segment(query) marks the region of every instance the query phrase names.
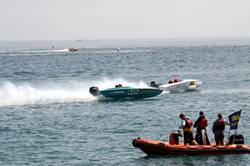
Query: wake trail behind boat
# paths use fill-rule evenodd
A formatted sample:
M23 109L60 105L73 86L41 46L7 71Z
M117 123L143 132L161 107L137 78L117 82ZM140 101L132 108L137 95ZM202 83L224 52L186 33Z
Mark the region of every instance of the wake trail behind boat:
M39 104L57 103L76 102L91 101L95 99L88 93L88 87L82 83L55 83L39 85L38 86L33 84L27 83L22 83L2 82L0 85L0 106L22 105Z
M69 49L51 49L49 50L29 50L21 51L19 52L30 53L49 53L52 52L50 53L57 52L69 52Z
M135 83L126 81L122 79L117 79L113 80L107 79L103 79L98 81L73 81L63 82L41 83L38 85L34 83L25 82L21 83L16 83L8 81L0 82L0 106L24 105L43 104L58 103L81 102L89 102L94 101L98 98L92 96L89 92L89 88L92 86L96 86L101 89L114 87L116 83L121 83L127 86L147 87L146 83L140 82Z
M69 52L69 49L50 49L46 50L14 50L0 51L1 54L17 54L21 53L19 54L26 53L34 54L39 53L56 53L65 52Z

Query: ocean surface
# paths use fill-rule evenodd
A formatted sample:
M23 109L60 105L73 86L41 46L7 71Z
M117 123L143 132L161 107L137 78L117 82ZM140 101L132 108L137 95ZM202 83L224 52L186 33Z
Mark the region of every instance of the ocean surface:
M250 165L250 155L224 155L214 156L210 155L200 156L148 156L138 149L133 148L131 141L135 138L140 137L154 139L168 140L169 130L177 130L180 123L179 113L183 113L195 120L198 116L200 110L205 112L209 124L207 128L210 141L213 141L213 135L211 130L213 121L217 118L217 113L221 112L225 118L235 111L242 109L242 115L240 120L238 132L244 135L246 144L250 144L250 105L250 39L238 39L174 40L92 41L85 40L71 41L0 42L0 165L122 165L130 166L147 165L190 165ZM193 92L177 93L164 93L150 99L118 101L99 100L89 94L89 88L96 85L101 89L113 87L116 83L137 87L147 87L152 80L162 83L166 82L174 76L178 76L182 79L194 78L204 82L198 90ZM75 52L67 52L70 47L81 48ZM228 128L226 128L225 135L227 136ZM116 51L118 46L120 51Z

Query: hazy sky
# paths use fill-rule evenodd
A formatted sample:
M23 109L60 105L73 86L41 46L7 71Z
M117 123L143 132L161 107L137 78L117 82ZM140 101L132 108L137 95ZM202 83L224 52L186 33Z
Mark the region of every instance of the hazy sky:
M88 39L129 39L152 38L192 38L215 37L250 37L250 0L0 0L0 40L43 40Z

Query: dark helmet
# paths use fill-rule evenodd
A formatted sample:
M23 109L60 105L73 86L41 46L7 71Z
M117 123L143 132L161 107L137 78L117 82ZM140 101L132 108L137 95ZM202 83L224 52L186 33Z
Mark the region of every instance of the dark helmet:
M169 85L170 84L174 82L171 80L168 81Z
M98 87L91 87L89 90L90 93L94 96L98 96L99 95L99 91Z
M182 112L179 116L179 118L183 119L184 117L185 119L185 116Z
M218 113L218 118L221 119L222 118L222 114L220 113Z

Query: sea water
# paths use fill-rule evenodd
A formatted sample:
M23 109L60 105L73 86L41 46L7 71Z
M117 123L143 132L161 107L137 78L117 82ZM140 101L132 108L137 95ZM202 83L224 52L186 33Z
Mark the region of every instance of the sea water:
M213 122L217 117L217 113L221 112L225 118L235 111L243 109L238 131L244 135L246 144L250 144L250 109L249 105L250 97L250 39L237 39L219 40L211 39L209 40L149 40L117 41L84 41L79 43L74 41L20 42L1 42L0 49L0 165L219 165L250 165L250 154L239 155L171 156L148 156L138 149L133 148L131 141L135 138L140 137L154 139L168 140L169 131L178 129L180 122L178 113L183 113L189 116L194 120L198 117L200 111L204 112L208 120L208 134L210 141L214 140L211 129ZM113 87L118 83L136 87L147 87L151 81L165 83L174 76L184 79L199 79L203 83L198 91L182 93L164 93L152 98L132 101L128 100L122 101L99 100L88 93L91 85L103 89ZM81 48L76 52L68 52L69 47ZM228 128L225 129L225 136L227 136Z

